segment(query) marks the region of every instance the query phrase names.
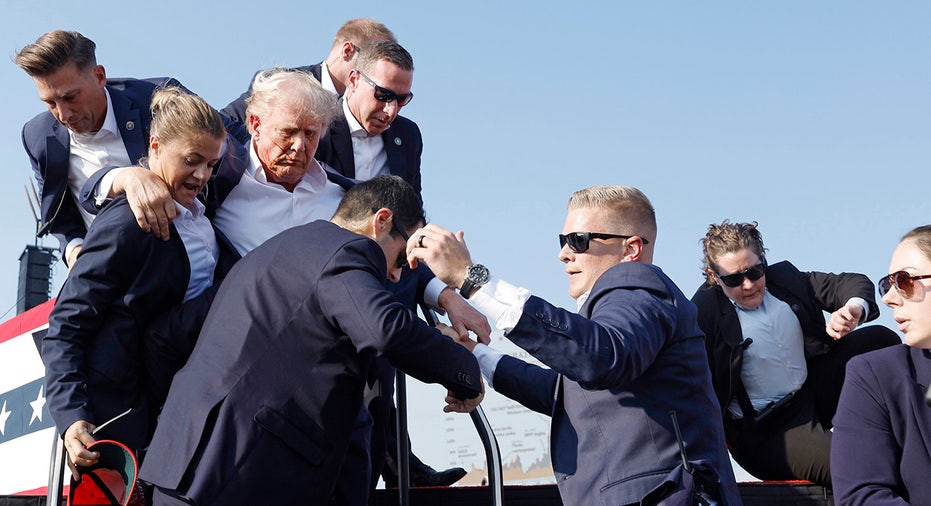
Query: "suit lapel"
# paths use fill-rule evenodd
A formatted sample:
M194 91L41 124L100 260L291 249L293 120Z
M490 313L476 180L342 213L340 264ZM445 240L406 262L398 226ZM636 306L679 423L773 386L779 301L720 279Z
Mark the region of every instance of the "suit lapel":
M330 129L330 139L332 151L338 163L338 167L335 167L339 172L352 179L356 177L351 135L346 118L341 114Z
M52 130L54 134L46 137L46 172L43 176L42 199L42 208L44 225L50 224L67 191L68 174L69 170L70 140L68 129L53 119Z
M392 134L392 128L388 128L382 135L384 147L387 157L387 163L390 174L396 175L408 182L406 162L405 160L403 143L401 137Z
M136 163L147 154L147 146L146 129L138 109L123 92L108 86L115 117L125 147L132 163Z

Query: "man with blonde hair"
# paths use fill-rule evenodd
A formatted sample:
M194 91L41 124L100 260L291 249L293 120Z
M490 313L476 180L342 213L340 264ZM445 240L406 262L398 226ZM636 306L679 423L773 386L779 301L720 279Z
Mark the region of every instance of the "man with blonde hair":
M712 385L695 308L669 278L652 262L656 233L655 211L646 196L634 187L600 186L577 191L569 201L567 217L561 235L559 256L569 276L569 294L579 302L578 314L556 307L528 291L491 276L487 268L472 261L461 232L455 234L431 224L413 233L408 243L408 260L428 262L434 273L490 317L507 338L550 367L538 367L469 340L460 340L476 354L488 386L534 410L552 417L551 436L552 463L564 504L710 504L741 504L724 441L721 416Z

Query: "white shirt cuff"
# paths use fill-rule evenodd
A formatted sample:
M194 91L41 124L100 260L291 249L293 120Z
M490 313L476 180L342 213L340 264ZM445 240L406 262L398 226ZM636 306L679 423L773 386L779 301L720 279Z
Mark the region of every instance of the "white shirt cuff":
M94 191L94 203L99 208L103 206L108 199L115 197L116 196L110 196L110 193L115 177L124 171L128 169L128 166L111 170L100 179Z
M474 304L474 306L493 320L497 328L507 333L516 326L523 312L524 305L532 294L529 290L515 286L505 281L495 277L492 278L468 299Z
M424 303L433 308L444 314L446 314L439 304L438 298L441 292L448 286L436 276L431 281L429 281L424 291Z
M869 306L867 301L860 297L851 297L845 305L849 305L853 303L858 304L863 307L863 313L858 324L862 323L867 321L869 317Z
M71 255L74 249L78 247L83 245L83 238L77 237L71 240L66 246L65 251L65 259L67 264L67 259L71 258Z
M493 379L496 368L499 362L505 355L499 351L481 343L477 343L472 352L476 358L480 367L483 377L488 386L493 389Z

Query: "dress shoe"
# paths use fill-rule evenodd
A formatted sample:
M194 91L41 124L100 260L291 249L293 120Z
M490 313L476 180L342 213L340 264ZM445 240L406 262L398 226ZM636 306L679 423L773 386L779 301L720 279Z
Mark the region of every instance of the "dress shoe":
M459 480L468 473L461 467L455 467L439 472L429 466L423 464L419 465L411 465L410 474L410 482L412 487L434 487L447 486L451 485ZM397 475L392 472L387 465L382 475L385 482L386 488L398 488Z
M417 469L411 468L410 477L411 486L416 487L436 487L449 486L460 480L467 474L466 470L460 467L455 467L441 471L437 471L431 467L425 465L421 468Z

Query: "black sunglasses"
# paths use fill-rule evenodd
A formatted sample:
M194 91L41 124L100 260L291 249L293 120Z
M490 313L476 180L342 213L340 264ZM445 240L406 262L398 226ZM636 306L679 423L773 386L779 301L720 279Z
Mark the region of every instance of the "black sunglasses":
M613 238L628 239L635 236L629 235L621 235L602 233L580 232L574 232L567 234L559 234L559 238L560 248L569 245L570 250L576 253L582 253L589 249L591 239L611 239ZM643 244L650 244L647 239L641 237Z
M408 104L413 98L413 93L399 94L389 89L379 86L361 71L356 70L357 73L370 85L374 88L374 98L381 102L387 103L396 100L399 107L402 107Z
M880 297L882 297L894 286L903 298L907 299L912 297L914 293L915 281L923 279L931 278L931 274L925 275L913 276L907 272L903 271L898 271L880 278L877 282L877 285Z
M767 265L764 259L761 263L739 272L726 275L722 275L716 272L717 276L725 286L732 287L736 287L742 284L745 277L751 281L756 281L765 275Z

